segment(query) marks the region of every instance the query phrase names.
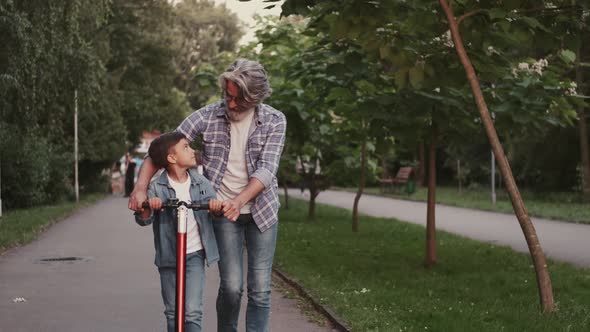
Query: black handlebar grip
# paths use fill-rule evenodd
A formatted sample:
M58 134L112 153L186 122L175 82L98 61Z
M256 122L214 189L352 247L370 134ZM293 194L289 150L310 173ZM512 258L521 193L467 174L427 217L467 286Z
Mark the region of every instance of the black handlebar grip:
M197 203L187 203L183 201L179 201L175 199L162 204L162 208L171 209L175 209L183 205L184 206L190 209L197 210L204 210L209 208L209 206L208 202L206 203L201 204ZM142 208L147 209L151 208L150 207L148 202L143 202L142 204Z

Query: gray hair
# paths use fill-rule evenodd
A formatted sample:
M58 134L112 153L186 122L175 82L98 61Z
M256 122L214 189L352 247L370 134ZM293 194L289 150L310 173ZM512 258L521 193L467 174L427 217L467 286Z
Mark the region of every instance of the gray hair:
M258 104L268 97L272 95L272 90L268 81L267 72L261 64L255 61L244 59L238 59L229 66L224 73L221 74L218 79L219 86L224 90L227 88L227 80L234 82L239 87L245 101L254 104Z

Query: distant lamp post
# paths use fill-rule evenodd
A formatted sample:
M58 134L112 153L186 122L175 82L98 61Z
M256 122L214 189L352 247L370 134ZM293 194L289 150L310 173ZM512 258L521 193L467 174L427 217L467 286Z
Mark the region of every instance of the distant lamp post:
M495 179L495 156L492 148L491 153L491 194L492 204L496 206L496 200ZM491 116L493 123L495 120L495 113L491 111Z
M78 97L77 90L75 90L74 99L75 104L74 125L74 141L75 169L75 187L76 203L79 203L79 193L78 170Z
M492 204L495 205L496 203L496 199L495 180L495 157L493 151L491 151L491 192Z
M1 157L0 159L0 219L2 216L2 205L1 188Z

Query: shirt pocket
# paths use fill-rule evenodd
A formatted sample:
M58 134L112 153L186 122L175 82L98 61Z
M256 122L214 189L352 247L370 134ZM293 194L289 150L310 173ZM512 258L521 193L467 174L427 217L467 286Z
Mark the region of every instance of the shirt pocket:
M221 159L223 158L223 154L225 150L227 140L222 136L217 134L211 133L203 133L203 158L208 160Z

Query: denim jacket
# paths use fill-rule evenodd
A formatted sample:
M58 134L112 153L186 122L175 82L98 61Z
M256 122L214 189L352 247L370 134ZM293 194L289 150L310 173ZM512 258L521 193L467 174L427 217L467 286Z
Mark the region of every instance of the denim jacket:
M166 209L163 211L152 211L150 217L144 219L136 212L135 219L138 224L142 226L153 225L155 251L155 265L158 267L176 267L176 241L177 225L176 210L170 209ZM206 260L208 265L215 263L219 260L219 254L216 240L213 229L213 219L210 213L206 210L193 211L197 223ZM189 175L191 180L190 195L193 203L206 203L209 199L216 198L216 193L210 183L204 176L200 175L193 169L189 169ZM167 171L163 171L160 176L152 180L149 186L148 193L149 198L156 197L160 198L164 204L169 198L176 198L175 190L170 185L168 180Z

